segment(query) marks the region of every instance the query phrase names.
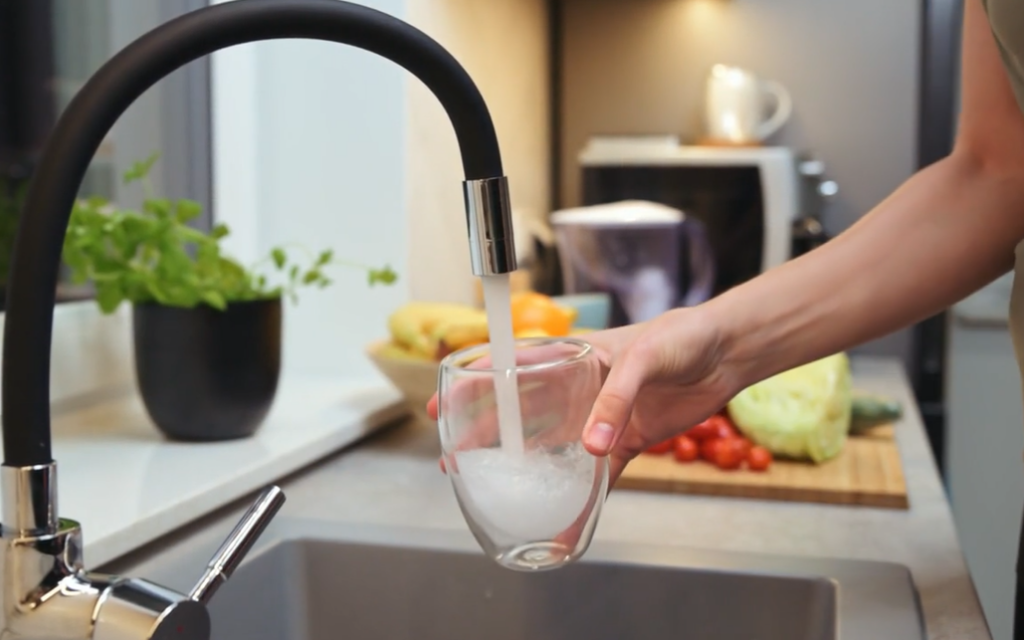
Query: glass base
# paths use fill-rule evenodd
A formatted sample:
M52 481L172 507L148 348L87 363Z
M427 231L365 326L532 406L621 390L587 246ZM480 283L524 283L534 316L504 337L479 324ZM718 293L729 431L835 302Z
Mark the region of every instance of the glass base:
M520 571L533 572L549 570L559 568L568 564L573 560L573 548L557 542L546 541L525 544L514 548L502 554L496 558L499 564L507 568Z

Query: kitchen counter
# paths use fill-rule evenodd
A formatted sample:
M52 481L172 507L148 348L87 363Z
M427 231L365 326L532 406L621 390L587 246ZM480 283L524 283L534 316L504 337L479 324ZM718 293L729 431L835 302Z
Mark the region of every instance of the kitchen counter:
M856 359L853 366L857 387L898 397L909 410L896 429L910 496L910 510L897 510L660 494L621 490L611 492L596 534L596 541L680 545L693 548L891 561L909 566L919 591L930 639L982 640L991 638L962 556L951 514L905 375L894 361ZM280 482L289 498L280 516L362 524L464 531L466 526L445 476L439 470L437 436L433 429L405 421L354 448L323 461ZM198 530L228 530L245 504L240 502L172 536L180 541Z
M382 378L286 377L281 380L272 410L254 436L245 439L198 444L169 441L153 426L134 388L120 390L82 405L66 404L52 412L53 456L57 460L59 516L80 521L84 530L85 556L90 565L101 564L148 543L283 476L302 468L402 417L405 413L400 394Z

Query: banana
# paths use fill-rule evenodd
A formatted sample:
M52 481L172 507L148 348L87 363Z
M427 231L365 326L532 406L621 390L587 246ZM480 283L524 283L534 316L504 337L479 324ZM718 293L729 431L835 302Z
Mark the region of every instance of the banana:
M402 346L412 353L425 358L436 359L439 352L439 345L443 342L449 350L455 350L476 342L486 342L488 338L486 314L482 310L462 305L443 303L412 302L405 305L394 312L389 318L388 325L393 341Z
M541 329L534 329L524 329L516 332L514 336L516 339L527 338L545 338L550 337L548 333Z
M469 346L488 342L489 334L486 317L481 318L464 318L443 321L436 326L432 333L432 341L438 345L443 345L450 351L455 351Z
M392 342L380 347L375 356L396 360L413 361L419 362L430 361L432 359L425 358L408 350L404 347L396 343Z
M388 328L395 347L401 349L410 357L437 361L450 353L472 345L486 343L489 339L487 316L483 310L465 305L437 302L409 302L393 312L388 320ZM539 327L526 326L516 331L516 338L535 337L549 337L548 333ZM578 315L578 310L571 307L556 307L572 323ZM524 296L532 296L539 299L545 304L551 304L549 298L532 292L527 294L513 294L513 303Z

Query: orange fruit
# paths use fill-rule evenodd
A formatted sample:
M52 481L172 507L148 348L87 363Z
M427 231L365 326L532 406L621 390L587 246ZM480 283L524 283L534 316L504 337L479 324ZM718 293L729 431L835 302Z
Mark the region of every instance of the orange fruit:
M559 306L548 296L534 292L521 292L512 295L511 306L513 329L515 333L531 331L542 331L550 336L567 336L571 331L576 315L575 309L567 309Z

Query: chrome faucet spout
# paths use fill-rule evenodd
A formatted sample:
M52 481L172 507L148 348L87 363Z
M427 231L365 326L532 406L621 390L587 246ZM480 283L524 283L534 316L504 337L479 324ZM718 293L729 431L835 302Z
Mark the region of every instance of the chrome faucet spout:
M482 95L465 70L442 46L414 27L387 14L341 0L237 0L196 10L148 32L110 59L79 91L63 113L47 143L30 184L18 228L8 283L3 348L2 405L4 461L0 478L4 520L0 532L0 570L3 582L0 639L86 638L128 640L170 637L163 623L147 626L144 620L173 620L185 631L172 637L187 640L209 637L204 602L229 574L233 565L213 565L193 599L140 581L91 579L81 567L81 531L76 523L56 517L56 467L51 454L49 392L53 311L63 241L73 203L85 173L100 144L119 117L148 88L186 63L232 45L272 39L297 38L331 41L364 49L393 61L420 79L438 97L454 128L462 157L465 181L463 185L472 270L475 275L505 274L516 269L508 190L494 126ZM261 524L276 511L277 496L261 512ZM224 557L233 562L249 547L243 544ZM143 601L154 606L143 615L129 603ZM248 531L257 536L263 524Z

